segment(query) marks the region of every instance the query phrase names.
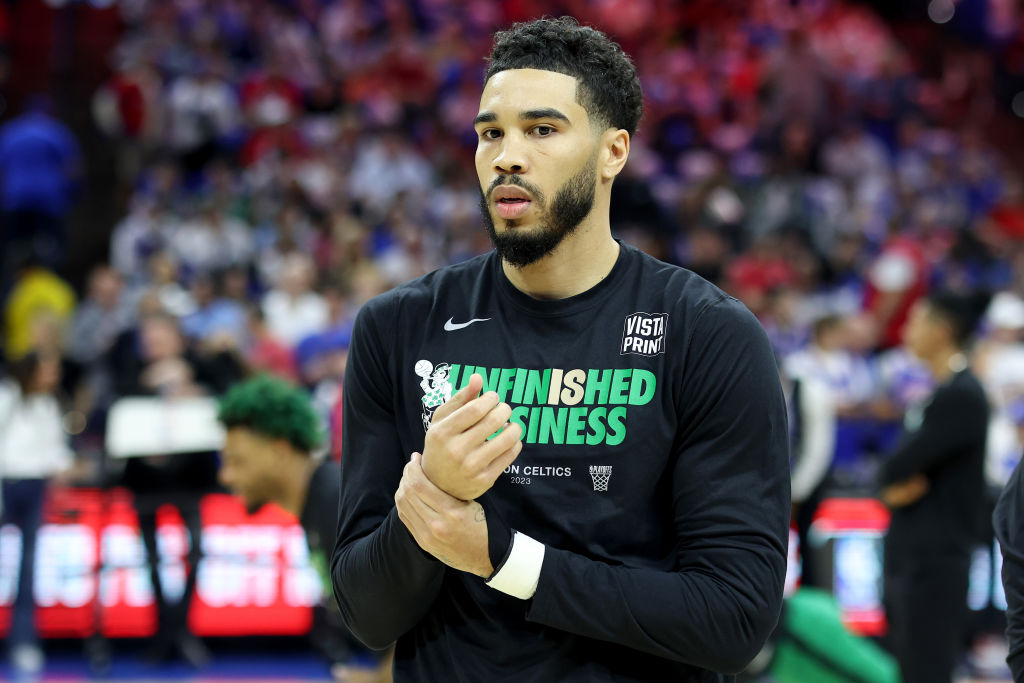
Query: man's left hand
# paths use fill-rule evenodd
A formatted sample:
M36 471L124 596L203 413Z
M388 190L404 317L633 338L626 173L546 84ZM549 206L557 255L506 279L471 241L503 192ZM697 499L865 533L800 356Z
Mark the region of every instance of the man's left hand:
M487 528L483 506L474 501L464 501L450 495L431 483L422 470L420 453L414 453L404 469L403 476L395 496L396 508L400 518L421 548L448 566L486 578L494 572L488 553Z

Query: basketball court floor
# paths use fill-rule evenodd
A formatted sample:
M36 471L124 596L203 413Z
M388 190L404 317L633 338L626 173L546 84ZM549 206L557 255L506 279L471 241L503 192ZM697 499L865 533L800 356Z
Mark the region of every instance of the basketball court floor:
M247 681L267 683L318 683L331 681L327 663L310 649L287 645L277 646L265 641L246 643L241 639L228 643L218 643L212 639L207 641L212 655L210 662L199 671L182 661L153 665L144 659L145 642L123 641L116 644L107 671L97 674L92 671L80 643L69 641L47 645L47 657L45 669L39 677L15 678L6 662L0 662L0 681L38 681L42 683L82 683L100 681L143 683L208 683L232 681Z

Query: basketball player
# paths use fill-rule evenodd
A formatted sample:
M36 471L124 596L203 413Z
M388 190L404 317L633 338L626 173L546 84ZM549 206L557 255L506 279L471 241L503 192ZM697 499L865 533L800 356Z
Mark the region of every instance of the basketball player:
M369 302L357 317L346 378L339 534L331 571L342 614L354 634L375 649L396 641L395 681L726 681L753 657L777 621L784 577L790 500L785 403L768 340L756 320L741 304L690 272L661 263L612 238L608 207L612 183L625 165L641 113L641 89L634 66L620 48L601 33L567 18L536 20L497 34L475 123L482 215L496 250L413 281ZM424 379L443 362L454 392L423 427Z
M297 517L305 532L313 564L328 587L327 560L336 535L339 472L337 464L329 460L319 461L310 455L320 441L316 415L303 392L284 381L270 376L259 376L235 386L222 398L218 417L227 429L218 476L222 484L244 499L250 512L273 501ZM371 666L352 666L345 663L354 654L339 636L340 625L331 629L332 613L337 614L333 604L326 613L325 635L333 637L334 650L326 653L332 661L332 674L337 681L374 683L390 679L388 656L383 653L358 653Z

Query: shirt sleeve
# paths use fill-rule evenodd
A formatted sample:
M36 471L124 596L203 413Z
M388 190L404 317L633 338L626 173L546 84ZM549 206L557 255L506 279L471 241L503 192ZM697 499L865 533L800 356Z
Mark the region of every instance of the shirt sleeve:
M719 672L739 672L755 656L776 624L780 612L786 566L790 497L785 403L768 338L754 317L736 300L726 299L708 307L697 321L685 356L686 375L677 393L678 428L672 473L673 507L676 537L674 566L669 570L611 565L556 548L546 547L538 587L526 611L529 620L595 639L616 642L644 652Z
M1009 645L1007 660L1012 672L1014 681L1024 681L1024 516L1024 466L1018 464L999 499L993 515L993 526L1001 548L1003 560L1001 575L1007 601L1006 632Z
M904 481L917 474L924 474L950 457L960 453L978 440L978 431L987 429L987 410L983 395L976 396L959 387L947 385L936 390L933 400L925 409L920 427L913 431L908 431L882 466L879 479L882 486Z
M386 359L392 338L379 333L371 312L372 304L363 307L355 323L344 387L341 481L337 540L332 558L331 575L334 590L344 621L353 634L371 649L383 649L419 622L430 608L439 591L445 570L444 565L421 550L395 512L394 495L406 461L397 433Z

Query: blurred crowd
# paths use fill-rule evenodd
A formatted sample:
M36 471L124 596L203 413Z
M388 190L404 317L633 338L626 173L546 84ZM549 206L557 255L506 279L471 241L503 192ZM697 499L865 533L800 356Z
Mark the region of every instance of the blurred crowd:
M612 34L636 60L645 90L645 116L611 204L615 234L668 261L685 265L743 300L763 320L785 374L822 378L835 394L839 420L835 465L864 482L865 454L880 453L892 442L905 407L930 392L928 375L900 346L901 327L913 302L936 284L997 291L978 358L998 407L999 436L992 441L994 482L1004 479L1022 450L1017 426L1024 425L1024 300L1024 180L985 134L997 108L992 85L1002 53L1022 43L1021 17L1014 3L992 3L986 48L952 47L927 70L870 8L843 0L781 1L570 0L562 3L427 0L133 1L118 4L125 30L110 58L113 73L89 102L96 127L116 150L116 195L124 211L111 233L108 263L95 264L81 293L62 280L67 215L84 168L73 138L39 97L0 130L0 173L5 224L27 227L4 232L3 354L10 363L31 350L63 356L64 425L80 450L101 452L104 410L122 395L217 395L243 376L264 370L308 386L332 434L340 424L338 406L352 319L363 301L399 283L491 248L479 221L479 190L472 163L483 62L494 28L546 13L569 13ZM28 169L30 129L58 140L61 153Z

